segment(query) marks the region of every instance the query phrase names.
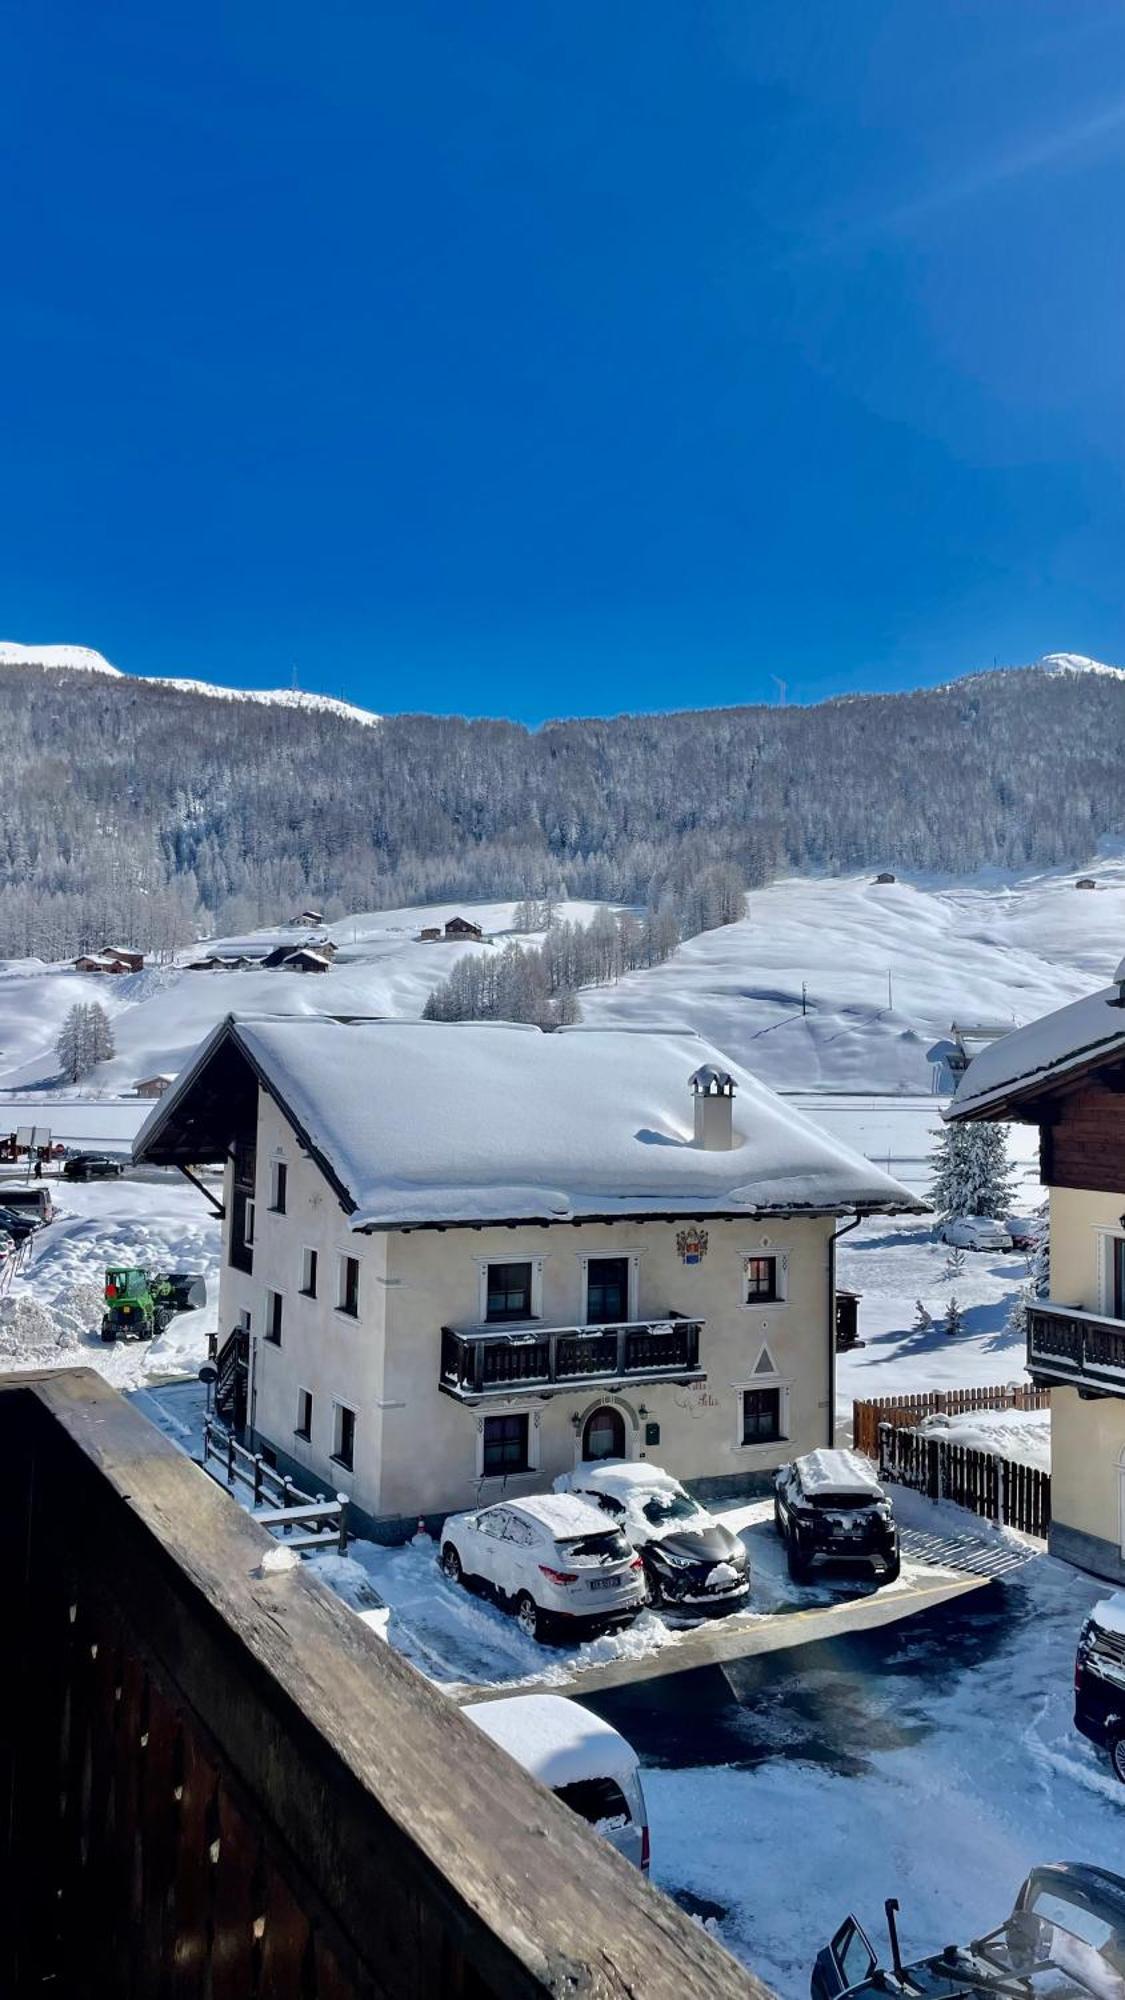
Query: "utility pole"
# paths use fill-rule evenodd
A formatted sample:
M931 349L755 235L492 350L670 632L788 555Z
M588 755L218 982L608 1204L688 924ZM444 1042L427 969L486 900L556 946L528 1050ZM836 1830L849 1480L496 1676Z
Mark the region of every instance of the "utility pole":
M805 981L802 981L801 997L802 1011L803 1016L807 1016L807 986Z
M888 967L887 976L887 1003L889 1011L893 1011L893 998L892 975L891 971Z

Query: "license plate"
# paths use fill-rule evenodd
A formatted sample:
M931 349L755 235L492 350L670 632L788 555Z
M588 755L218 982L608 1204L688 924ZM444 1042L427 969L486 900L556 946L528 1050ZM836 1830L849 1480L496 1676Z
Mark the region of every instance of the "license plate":
M604 1577L589 1579L589 1588L593 1590L604 1590L619 1587L620 1579L613 1577Z

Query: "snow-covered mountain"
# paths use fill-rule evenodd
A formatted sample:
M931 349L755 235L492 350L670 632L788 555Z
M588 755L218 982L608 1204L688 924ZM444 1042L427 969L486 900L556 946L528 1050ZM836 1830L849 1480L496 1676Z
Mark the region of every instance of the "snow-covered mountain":
M382 718L371 711L338 698L296 689L261 690L227 688L196 678L127 675L98 652L81 646L55 645L28 646L15 642L0 641L0 665L67 669L191 693L217 700L274 706L314 713L332 714L368 727L379 724Z
M1052 652L1042 656L1033 665L1052 674L1089 674L1125 680L1125 668L1110 665L1084 656L1066 652Z

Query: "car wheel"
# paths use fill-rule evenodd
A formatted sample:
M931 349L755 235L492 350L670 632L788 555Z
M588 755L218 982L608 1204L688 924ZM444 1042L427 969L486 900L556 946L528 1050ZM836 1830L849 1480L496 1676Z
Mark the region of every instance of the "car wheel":
M116 1335L114 1328L104 1320L101 1329L101 1338L103 1342L110 1343L115 1341Z
M1121 1734L1114 1739L1110 1746L1110 1760L1115 1776L1125 1784L1125 1734Z
M543 1614L527 1592L521 1592L517 1600L515 1610L516 1621L523 1633L532 1640L541 1640L543 1635L544 1621Z
M892 1583L899 1578L901 1570L901 1555L897 1549L893 1556L887 1561L882 1581L886 1583ZM1121 1774L1125 1779L1125 1771Z
M795 1544L791 1542L787 1551L789 1576L793 1581L800 1582L806 1581L810 1574L812 1566L811 1560L802 1554Z
M441 1550L440 1561L440 1567L445 1577L454 1584L463 1583L462 1563L457 1550L452 1543L446 1543Z

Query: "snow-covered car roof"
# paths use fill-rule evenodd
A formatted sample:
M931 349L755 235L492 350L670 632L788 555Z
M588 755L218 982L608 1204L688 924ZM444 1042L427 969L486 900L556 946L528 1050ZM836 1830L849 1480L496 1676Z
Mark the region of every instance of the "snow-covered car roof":
M595 1506L573 1494L551 1493L522 1497L517 1500L495 1504L508 1506L513 1512L522 1513L540 1524L554 1537L564 1539L593 1533L604 1534L609 1524Z
M795 1461L803 1490L810 1495L854 1494L858 1491L868 1491L874 1497L882 1497L883 1490L870 1463L850 1450L825 1448L812 1451Z
M598 1778L612 1778L620 1784L631 1780L637 1770L637 1755L616 1729L579 1703L557 1695L531 1694L463 1706L462 1712L538 1780L553 1789Z
M595 1460L580 1462L571 1473L562 1476L566 1483L566 1489L585 1488L625 1499L658 1492L675 1493L682 1490L678 1482L661 1468L646 1461Z
M135 1141L134 1158L164 1165L225 1158L232 1130L232 1102L260 1083L336 1188L354 1230L416 1225L625 1216L925 1211L917 1197L743 1070L732 1066L734 1142L728 1151L696 1145L690 1077L709 1061L728 1067L715 1048L688 1031L578 1028L545 1034L533 1027L509 1024L338 1020L323 1016L260 1019L231 1016L217 1028L154 1108Z
M1083 1070L1125 1048L1125 1013L1120 982L1058 1009L988 1045L973 1057L944 1116L951 1120L974 1117L1008 1105L1062 1081L1070 1072Z
M1115 1592L1094 1604L1091 1614L1094 1622L1104 1630L1125 1636L1125 1592Z

